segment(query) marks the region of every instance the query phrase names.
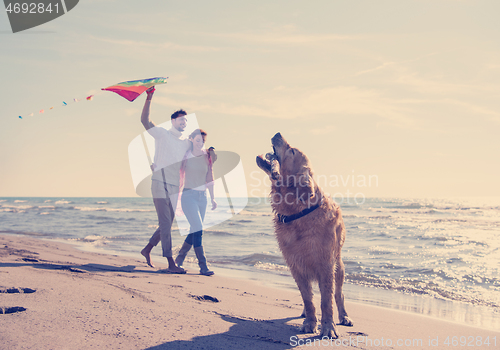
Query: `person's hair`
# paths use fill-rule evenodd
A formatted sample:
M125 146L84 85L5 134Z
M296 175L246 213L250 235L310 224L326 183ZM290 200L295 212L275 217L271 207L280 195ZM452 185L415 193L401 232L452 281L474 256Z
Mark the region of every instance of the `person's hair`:
M175 112L171 115L171 119L175 119L179 117L187 115L186 111L182 110L184 109L179 109L179 110Z
M207 133L202 129L195 129L189 136L188 138L190 138L194 139L197 135L201 135L204 142L206 141Z
M204 130L200 129L195 129L189 136L188 138L190 139L194 139L196 136L201 135L204 142L206 141L207 134ZM191 150L193 150L193 143L191 143Z

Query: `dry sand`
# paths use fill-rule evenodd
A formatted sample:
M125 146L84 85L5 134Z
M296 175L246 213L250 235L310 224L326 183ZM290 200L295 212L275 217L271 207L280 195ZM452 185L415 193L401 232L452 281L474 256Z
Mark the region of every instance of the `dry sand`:
M337 348L380 349L459 349L463 339L468 348L500 349L500 333L461 325L419 315L348 302L346 308L355 325L351 327L337 326L341 338L331 341L321 340L312 334L300 334L302 304L299 292L264 287L248 281L217 276L205 277L192 270L186 276L161 273L148 267L144 261L132 258L83 252L67 244L24 237L0 235L0 349L201 349L284 349ZM155 261L158 268L167 267ZM488 336L490 346L485 345ZM448 336L449 346L445 343Z

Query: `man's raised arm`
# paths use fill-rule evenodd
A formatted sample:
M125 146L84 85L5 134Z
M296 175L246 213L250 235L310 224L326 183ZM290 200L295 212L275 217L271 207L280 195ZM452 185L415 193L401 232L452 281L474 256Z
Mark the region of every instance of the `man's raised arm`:
M141 121L146 130L155 127L155 124L149 119L151 101L154 93L155 89L156 88L152 87L147 90L146 89L147 96L143 110L141 116Z

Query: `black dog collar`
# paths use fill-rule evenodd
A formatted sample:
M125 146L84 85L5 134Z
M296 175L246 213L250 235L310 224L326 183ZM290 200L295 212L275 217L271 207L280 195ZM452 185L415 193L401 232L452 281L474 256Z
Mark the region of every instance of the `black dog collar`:
M280 214L277 214L278 220L280 222L285 224L291 222L304 216L310 213L319 207L322 202L322 201L314 206L305 209L298 213L291 215L288 216Z

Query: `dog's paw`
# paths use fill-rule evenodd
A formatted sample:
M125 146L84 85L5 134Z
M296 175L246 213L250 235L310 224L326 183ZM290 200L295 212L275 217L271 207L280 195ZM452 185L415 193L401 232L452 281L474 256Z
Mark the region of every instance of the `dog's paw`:
M269 161L271 161L277 159L277 158L276 154L272 153L267 153L265 156L265 158Z
M315 320L306 318L303 323L300 329L302 333L316 333L317 331L317 321Z
M353 326L353 322L352 321L348 316L344 316L344 317L340 319L340 323L339 323L340 325L352 327Z
M322 323L321 328L321 332L320 336L321 338L326 337L336 339L338 338L338 333L336 329L335 324L332 322L325 322L327 323Z
M279 170L279 164L277 159L274 159L270 161L271 169L271 178L274 180L278 180L279 178L280 173Z

